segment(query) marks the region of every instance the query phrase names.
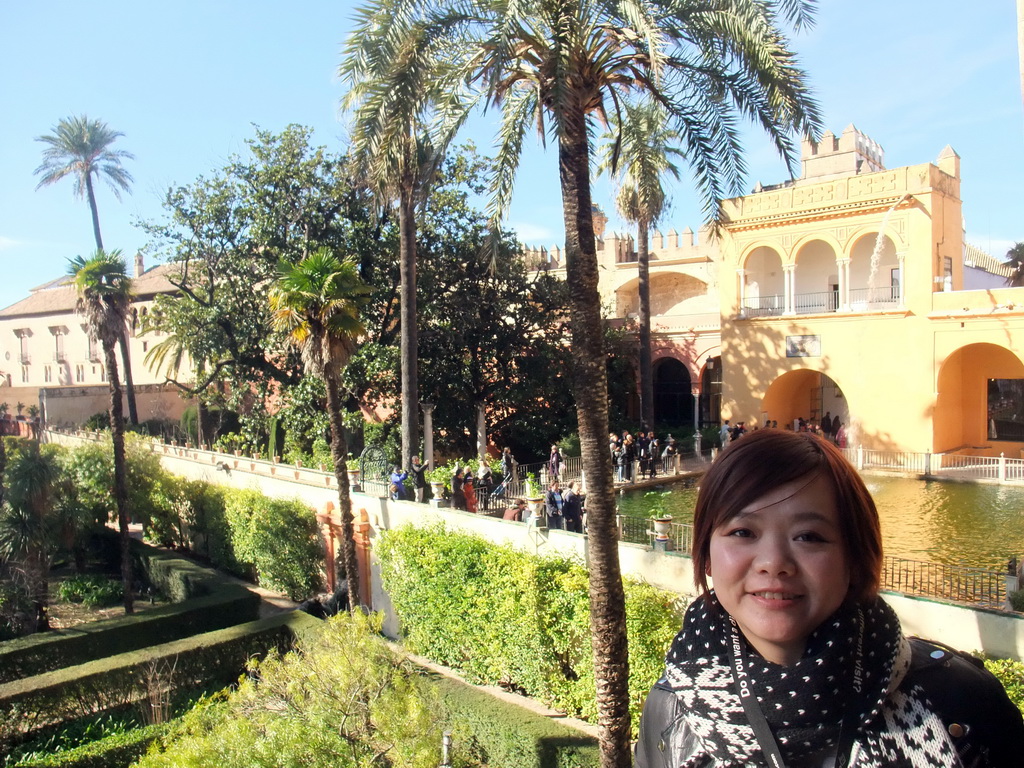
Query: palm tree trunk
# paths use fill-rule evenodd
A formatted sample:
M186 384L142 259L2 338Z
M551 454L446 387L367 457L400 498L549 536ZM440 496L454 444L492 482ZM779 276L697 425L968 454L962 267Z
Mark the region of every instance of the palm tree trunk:
M590 188L590 151L583 110L563 114L559 146L560 175L566 236L565 246L570 303L574 393L576 401L584 478L587 492L590 573L589 586L592 642L593 646L602 768L627 768L631 765L628 678L629 671L624 598L619 562L615 502L610 455L607 449L608 423L606 354L598 288L598 273Z
M411 456L418 451L418 370L416 292L416 228L412 178L407 178L403 184L399 202L400 246L400 277L401 331L400 342L401 374L401 459L403 468L411 466Z
M127 338L127 332L125 331L120 334L119 342L121 357L124 368L125 385L129 414L129 420L132 425L138 425L139 422L136 403L131 363Z
M98 216L98 211L91 174L86 174L85 178L87 197L91 213L95 240L98 251L104 250L102 240Z
M133 574L130 544L129 521L126 480L126 465L124 441L124 421L121 390L118 377L117 361L113 343L105 340L102 342L105 355L110 396L110 420L113 448L114 470L114 494L117 510L121 549L121 568L125 614L133 614Z
M639 351L641 420L648 430L654 429L653 375L652 370L650 292L649 263L650 259L649 246L649 224L641 219L638 223L637 243L638 263L639 319Z
M347 466L347 444L342 416L336 369L333 363L329 363L324 376L327 395L327 407L331 429L331 449L335 475L338 487L339 509L342 531L342 540L341 563L347 581L350 610L360 604L360 583L354 536L354 518L352 513Z

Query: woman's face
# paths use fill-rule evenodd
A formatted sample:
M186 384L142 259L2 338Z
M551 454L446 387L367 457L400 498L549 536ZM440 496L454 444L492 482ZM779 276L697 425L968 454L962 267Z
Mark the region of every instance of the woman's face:
M760 497L714 531L710 541L709 572L719 601L736 621L749 643L766 659L785 666L795 663L803 654L808 636L845 601L850 584L850 570L832 487L824 477L816 473L790 482Z

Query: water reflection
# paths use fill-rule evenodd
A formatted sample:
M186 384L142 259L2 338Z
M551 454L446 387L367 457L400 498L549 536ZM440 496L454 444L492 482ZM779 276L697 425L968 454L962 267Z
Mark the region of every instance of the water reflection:
M1011 555L1024 555L1024 488L931 481L919 481L907 478L866 476L865 481L876 502L880 517L886 554L905 558L1002 570ZM668 510L678 522L691 522L697 489L676 487L667 498ZM628 492L619 497L620 514L648 516L642 492Z

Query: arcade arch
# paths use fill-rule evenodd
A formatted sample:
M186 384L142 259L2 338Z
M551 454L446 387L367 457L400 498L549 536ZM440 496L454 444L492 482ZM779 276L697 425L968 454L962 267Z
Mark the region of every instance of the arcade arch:
M1008 419L1007 409L1012 407L1012 398L1004 397L1003 389L1022 391L1024 387L1024 362L1011 350L996 344L976 343L957 349L943 361L938 374L936 401L933 414L933 451L946 452L986 445L1014 449L1024 448L1024 439L1008 428L1000 428L1000 422Z
M762 245L751 250L743 264L743 276L741 288L741 307L747 316L774 315L782 314L784 310L785 274L780 253L770 246Z
M650 274L650 309L652 317L687 313L685 304L694 299L702 299L707 295L708 287L707 283L693 276L677 272L663 272ZM617 317L626 317L639 311L639 298L638 281L635 277L616 289Z
M694 400L689 369L685 364L672 357L665 357L655 362L653 369L654 401L654 420L660 424L675 426L693 425L694 417Z
M849 301L852 309L861 309L880 304L902 303L901 274L901 265L895 244L889 236L884 234L880 241L876 232L864 234L855 241L850 249L849 276ZM872 270L877 245L877 266Z
M796 265L794 279L794 312L799 313L817 313L837 310L839 286L836 249L830 244L818 238L803 244L796 253Z
M844 394L838 384L826 374L810 369L800 369L785 373L770 385L762 400L762 419L766 418L777 422L780 428L793 427L799 418L820 425L825 414L829 413L833 418L837 416L844 425L850 425L850 410Z

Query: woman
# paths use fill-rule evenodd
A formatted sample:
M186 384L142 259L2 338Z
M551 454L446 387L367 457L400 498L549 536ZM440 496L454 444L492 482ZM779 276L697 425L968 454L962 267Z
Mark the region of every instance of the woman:
M556 529L560 530L564 529L564 520L563 513L564 499L557 479L551 482L548 490L545 495L545 509L547 517L547 527L552 530Z
M462 488L465 499L465 510L472 513L477 513L478 504L474 478L471 472L467 471L464 476Z
M464 488L464 469L460 467L456 467L451 481L452 497L452 508L465 511L467 509L466 504L466 496Z
M552 479L559 479L562 462L562 457L557 445L552 445L549 460L548 468L549 474Z
M969 657L922 640L904 638L896 615L878 596L882 559L880 529L875 505L859 476L835 446L808 433L761 430L729 445L703 479L694 514L693 565L700 597L692 603L668 654L665 675L653 688L644 707L637 750L637 768L774 765L796 768L830 766L961 766L975 768L1019 765L1024 722L997 680Z

